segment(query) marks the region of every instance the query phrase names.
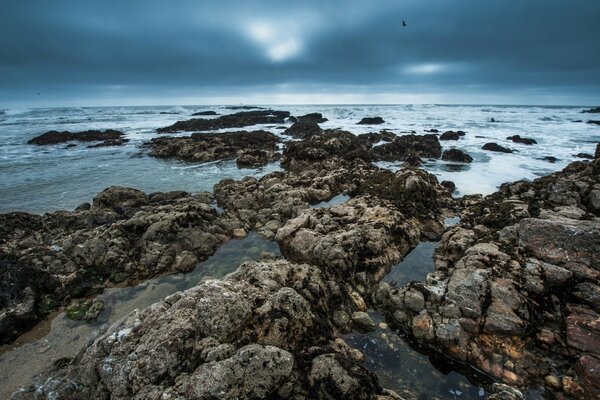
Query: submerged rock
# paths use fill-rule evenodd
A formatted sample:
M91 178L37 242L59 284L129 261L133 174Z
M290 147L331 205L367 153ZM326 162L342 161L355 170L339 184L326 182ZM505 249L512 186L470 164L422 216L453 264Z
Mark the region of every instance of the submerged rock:
M49 145L73 141L86 142L104 142L93 147L121 145L129 141L123 138L124 134L119 131L110 129L105 131L91 130L79 132L60 131L49 131L28 141L27 144L44 145Z

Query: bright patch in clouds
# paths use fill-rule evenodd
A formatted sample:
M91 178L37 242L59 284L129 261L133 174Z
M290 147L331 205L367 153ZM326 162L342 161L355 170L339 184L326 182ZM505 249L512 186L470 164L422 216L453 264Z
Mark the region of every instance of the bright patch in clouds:
M294 57L300 53L302 49L302 44L298 35L293 33L289 26L278 26L272 23L266 22L253 22L248 24L246 33L249 37L253 41L263 48L266 57L275 62L282 62Z
M429 75L438 73L447 70L445 66L441 64L431 63L426 63L422 64L416 64L407 66L403 70L404 73L418 75Z

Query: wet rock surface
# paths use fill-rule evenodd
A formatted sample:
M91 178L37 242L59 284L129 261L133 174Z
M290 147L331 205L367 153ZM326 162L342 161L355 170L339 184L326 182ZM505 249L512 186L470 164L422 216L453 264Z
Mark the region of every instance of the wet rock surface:
M389 143L380 145L373 148L373 156L378 160L391 161L404 160L410 156L414 156L426 158L441 158L442 150L437 136L433 134L417 135L412 134L398 137Z
M583 110L582 113L600 113L600 107L594 107L590 109Z
M50 145L75 141L82 142L103 142L89 147L114 146L122 145L129 140L124 139L124 134L119 131L109 129L104 131L95 130L91 130L79 132L59 131L49 131L28 141L27 144L44 145Z
M450 150L445 150L442 155L442 160L459 162L466 163L471 163L474 159L469 155L462 151L458 149L448 149Z
M593 193L600 184L600 165L597 160L592 163L576 162L560 172L529 182L522 181L503 185L499 192L482 199L465 198L460 225L447 230L435 255L436 271L429 274L423 282L413 282L403 287L395 287L383 282L374 295L374 299L385 313L388 321L418 342L456 360L471 365L510 386L524 387L544 385L546 392L570 398L597 398L598 392L590 374L595 374L595 369L572 369L573 365L593 365L600 360L600 330L598 310L600 266L595 255L600 253L600 210L596 207Z
M527 145L537 144L537 141L534 139L530 138L522 137L519 135L515 135L507 137L507 140L510 140L516 143L519 143Z
M358 160L367 161L371 161L372 157L371 150L371 145L367 140L362 140L350 132L338 130L325 130L321 135L313 136L306 140L288 143L283 152L281 163L282 167L293 170L299 170L309 168L315 168L319 165L331 165L346 161L354 161Z
M196 162L201 163L219 160L228 160L235 159L239 167L252 167L261 166L278 159L277 146L279 139L272 133L265 131L238 131L211 134L207 133L195 133L188 137L162 137L154 138L147 142L143 146L150 149L150 155L158 158L173 159L189 162Z
M497 144L498 143L487 143L481 148L484 150L496 152L509 153L514 152L510 149Z
M600 160L573 163L563 171L534 181L505 184L494 195L450 198L451 183L439 184L435 176L412 166L393 172L377 168L369 161L443 157L437 135L396 135L384 132L356 136L340 130L326 130L302 140L287 143L281 163L284 171L236 181L227 178L215 186L214 194L177 192L147 194L134 189L112 187L75 211L40 215L13 213L0 215L0 336L5 343L55 308L68 305L74 317L92 320L101 307L84 298L118 281L127 284L156 275L188 271L232 237L243 237L251 231L278 242L284 259L268 256L263 261L246 263L222 280L207 280L184 292L178 292L144 310L133 312L97 337L72 360L61 360L14 396L18 399L193 398L400 398L379 386L377 377L362 366L363 355L339 338L352 330L369 331L376 327L366 310L377 305L391 325L424 348L475 368L501 382L489 389L490 399L524 398L518 389L543 384L549 392L572 398L597 398L600 336L600 264ZM159 138L152 141L166 158L188 157L204 163L220 155L244 165L260 165L276 147L277 137L268 133L235 132L227 134L195 134L188 138ZM381 282L388 272L421 240L442 240L434 258L436 269L425 280L400 287ZM444 231L443 219L447 210L460 211L461 223ZM351 200L321 209L309 207L344 193Z
M322 133L322 130L317 123L311 120L300 120L296 122L289 128L284 131L283 134L292 136L292 137L300 139L306 139L319 134Z
M88 210L70 212L60 211L41 216L27 213L12 213L0 215L3 236L0 242L0 261L2 269L0 284L2 296L0 304L0 337L3 344L8 342L50 312L74 298L84 297L98 292L105 286L121 282L133 282L166 273L189 271L229 239L240 224L235 218L218 214L211 205L212 196L206 192L193 196L183 192L157 193L150 195L134 189L112 187L98 194Z
M460 137L465 135L466 134L462 131L446 131L440 135L439 140L459 140Z
M59 363L27 388L18 393L16 398L49 398L53 396L64 398L260 398L274 396L281 398L348 398L369 399L375 395L394 396L378 385L376 377L360 365L361 356L337 338L349 329L351 323L362 329L372 329L373 323L365 313L370 291L396 260L400 259L419 241L423 227L428 227L432 222L406 216L389 201L375 194L355 198L345 203L328 208L301 210L296 218L282 218L276 237L288 260L270 260L243 264L239 269L222 280L208 280L187 291L177 293L143 311L133 313L97 338L72 361ZM310 194L315 197L330 197L331 190L317 189L328 182L341 187L362 178L363 174L341 168L338 172L323 173L308 169L299 174L282 173L269 175L260 180L225 181L214 190L227 215L253 209L253 214L273 213L272 206L284 200L279 198L296 184L300 201ZM129 193L118 198L140 203L146 198ZM437 185L435 178L421 170L425 184ZM416 182L403 190L417 190ZM369 166L369 173L377 173L378 169ZM433 212L436 221L442 216Z
M361 119L357 124L362 125L372 125L383 124L385 121L380 117L365 117Z
M254 110L252 111L243 111L236 113L221 116L217 118L207 119L192 119L184 121L179 121L170 126L157 129L158 133L171 133L183 131L205 131L229 128L240 128L260 124L269 124L284 123L286 118L290 116L290 113L286 111L266 110Z

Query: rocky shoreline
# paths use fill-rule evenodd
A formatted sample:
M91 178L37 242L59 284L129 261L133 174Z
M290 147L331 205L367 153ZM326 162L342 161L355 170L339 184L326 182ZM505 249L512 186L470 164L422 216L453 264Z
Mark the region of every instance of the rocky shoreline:
M418 398L418 394L394 393L380 386L376 376L363 366L361 352L348 346L340 336L353 330L369 330L372 322L365 311L374 307L383 313L388 324L429 350L481 370L498 382L488 388L489 399L521 399L528 388L544 386L548 397L582 399L600 397L600 285L600 263L600 144L594 161L576 162L562 171L533 181L504 184L496 194L452 199L450 190L432 175L409 164L395 173L373 166L372 160L401 160L408 164L421 158L444 158L437 135L354 134L337 130L316 130L310 114L289 134L302 140L287 142L280 159L284 170L257 179L223 180L214 187L214 194L177 192L147 194L134 189L111 187L73 212L62 211L43 215L12 213L1 215L0 263L2 267L0 323L1 343L8 343L50 312L117 283L131 284L157 275L188 271L229 240L253 231L278 242L283 257L242 264L237 271L220 280L208 280L122 319L100 335L73 360L59 360L49 370L14 395L15 399L46 398L93 399L332 398L383 399ZM231 159L255 165L274 160L279 139L266 131L155 138L147 144L153 156L197 162ZM398 287L381 281L421 240L442 240L435 254L436 271L422 281ZM315 210L309 206L343 193L351 198L345 203ZM445 230L444 216L460 214L460 225ZM445 151L446 158L469 163L468 154ZM267 109L251 118L288 118ZM229 122L239 125L241 112Z

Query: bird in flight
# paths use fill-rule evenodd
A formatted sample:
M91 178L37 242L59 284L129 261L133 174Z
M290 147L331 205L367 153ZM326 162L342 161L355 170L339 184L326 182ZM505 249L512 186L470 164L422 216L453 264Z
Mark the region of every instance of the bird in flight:
M402 26L405 27L408 25L406 23L403 19L402 24Z

